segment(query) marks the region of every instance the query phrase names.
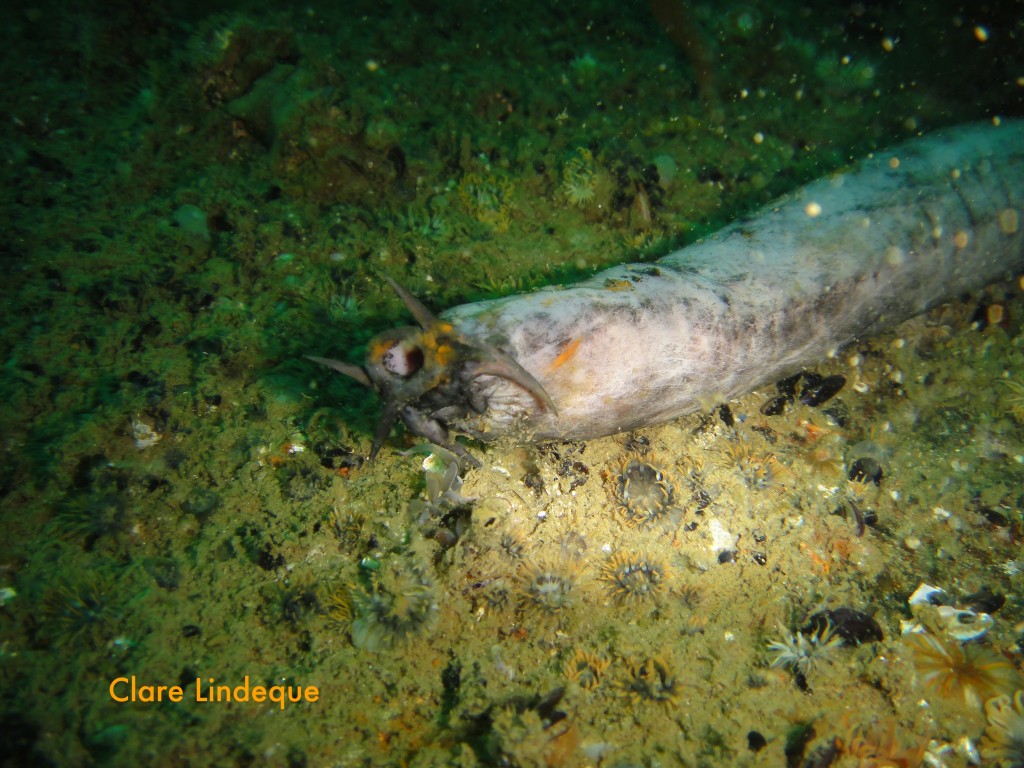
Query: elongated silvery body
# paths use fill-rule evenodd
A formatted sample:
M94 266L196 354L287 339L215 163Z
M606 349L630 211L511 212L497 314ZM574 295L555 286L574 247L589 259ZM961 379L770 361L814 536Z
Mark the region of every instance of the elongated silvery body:
M977 124L945 130L874 154L854 167L801 188L709 238L650 263L618 266L577 284L451 308L435 319L416 302L421 329L390 332L371 350L365 369L334 362L335 368L379 389L386 402L398 383L406 386L405 394L385 405L416 433L446 444L450 428L485 440L507 435L526 441L591 438L662 422L698 409L713 399L737 396L813 363L858 337L871 335L965 292L1024 268L1024 121L1003 121L1001 125ZM381 366L383 354L394 356L396 348L414 350L410 365ZM411 388L405 383L425 368L432 372Z

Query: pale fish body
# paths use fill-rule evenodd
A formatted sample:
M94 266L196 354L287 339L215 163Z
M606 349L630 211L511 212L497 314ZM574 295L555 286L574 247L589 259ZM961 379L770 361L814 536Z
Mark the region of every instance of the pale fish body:
M448 436L451 429L486 440L508 435L519 441L588 439L663 422L749 391L818 362L855 339L875 334L923 311L1024 268L1024 120L954 127L877 153L851 168L803 187L704 240L649 263L615 267L577 284L451 308L437 318L398 285L394 285L420 325L381 333L372 343L364 366L313 358L377 390L385 403L371 455L379 449L397 417L414 433L473 458Z

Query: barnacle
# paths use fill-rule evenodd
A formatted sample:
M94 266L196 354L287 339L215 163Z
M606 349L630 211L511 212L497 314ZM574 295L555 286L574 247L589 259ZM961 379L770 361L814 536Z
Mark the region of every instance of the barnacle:
M368 586L352 590L351 600L355 615L351 628L352 643L363 650L375 651L392 647L409 639L420 632L433 621L438 609L435 591L425 576L414 569L401 567L394 570L371 576Z
M1003 768L1019 768L1024 765L1024 690L1016 690L1011 701L1010 695L996 696L985 703L985 712L988 723L981 745L982 756L987 760L994 760Z
M513 189L511 181L503 177L491 175L485 177L472 173L464 175L459 184L458 193L463 205L473 218L500 233L507 230L511 220L511 197Z
M542 618L561 618L573 603L573 591L575 584L575 575L571 569L561 568L552 563L543 560L538 562L525 564L521 567L517 576L517 604L521 610L534 612Z
M669 572L668 566L650 555L625 553L620 551L615 553L603 564L600 577L613 599L618 603L636 602L655 598L664 591Z
M656 656L633 662L630 668L629 677L624 684L624 691L634 704L644 700L653 701L671 707L678 703L681 693L681 687L676 679L675 674L667 660L660 656Z
M904 638L922 686L933 691L943 699L962 698L969 706L980 707L982 703L993 697L1010 694L1022 684L1021 676L1007 659L983 646L975 644L962 645L929 633L911 633Z
M673 485L666 479L662 470L638 457L630 457L624 463L620 472L612 477L614 496L621 508L627 525L645 528L659 523L667 529L677 526L683 512L675 504Z
M824 659L835 649L842 645L842 638L836 634L831 623L827 623L817 631L806 634L800 631L793 633L784 628L780 628L782 639L769 642L768 647L775 655L771 662L771 667L786 667L806 676L810 673L815 664Z
M609 665L609 661L593 653L587 652L577 648L572 655L566 660L563 670L565 675L568 679L576 682L582 689L591 690L598 686L605 671Z

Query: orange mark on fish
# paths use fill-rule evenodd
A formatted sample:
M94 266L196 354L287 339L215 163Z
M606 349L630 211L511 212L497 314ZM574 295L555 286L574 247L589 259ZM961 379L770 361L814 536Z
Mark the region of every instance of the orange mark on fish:
M581 339L577 338L569 342L566 346L550 364L547 371L553 371L565 364L569 360L574 357L580 346Z

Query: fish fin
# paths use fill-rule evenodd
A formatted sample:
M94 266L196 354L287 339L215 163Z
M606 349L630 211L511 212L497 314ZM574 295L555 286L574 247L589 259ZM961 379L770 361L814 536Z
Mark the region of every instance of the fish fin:
M547 409L551 411L554 415L558 414L557 407L537 379L510 356L493 347L489 347L484 350L488 359L482 361L475 364L469 374L474 378L483 375L491 375L506 379L520 386L528 392Z
M307 359L325 366L353 379L366 387L373 388L373 384L365 370L360 366L344 362L334 359L308 355L304 355Z
M403 287L387 275L383 275L384 279L388 282L419 324L425 331L437 322L436 317L415 297Z

